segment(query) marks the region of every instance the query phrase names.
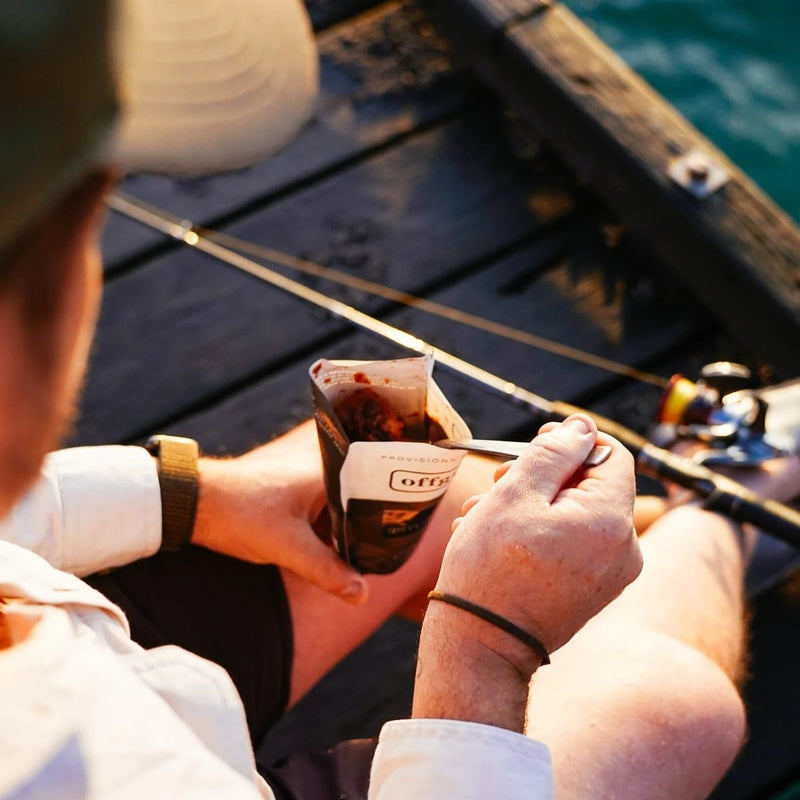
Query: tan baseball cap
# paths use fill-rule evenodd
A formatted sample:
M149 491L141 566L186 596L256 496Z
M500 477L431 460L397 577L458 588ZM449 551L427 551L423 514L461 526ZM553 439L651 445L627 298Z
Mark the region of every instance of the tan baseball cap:
M300 0L0 0L0 250L7 246L94 166L105 164L127 170L199 175L242 167L262 160L288 143L313 112L319 71L310 23Z

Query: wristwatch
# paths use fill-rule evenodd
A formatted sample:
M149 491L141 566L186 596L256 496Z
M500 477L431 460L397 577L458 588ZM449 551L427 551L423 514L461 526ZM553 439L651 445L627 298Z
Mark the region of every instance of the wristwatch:
M200 451L198 443L192 439L167 435L157 435L150 438L145 446L149 453L157 458L162 515L162 541L160 549L164 551L177 552L189 543L192 534L197 506L198 490L198 462Z

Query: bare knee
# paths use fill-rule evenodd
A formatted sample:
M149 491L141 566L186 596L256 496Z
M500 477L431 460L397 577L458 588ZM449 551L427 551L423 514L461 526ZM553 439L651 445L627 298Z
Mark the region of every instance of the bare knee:
M704 655L669 637L643 632L642 636L612 652L590 654L576 650L554 660L552 675L537 679L530 708L529 735L545 740L552 751L558 800L597 797L638 800L705 798L731 765L745 737L745 717L742 702L728 676Z
M663 662L650 684L632 695L630 710L638 741L636 748L640 767L653 772L642 774L646 785L658 776L659 789L648 794L645 787L630 796L640 798L705 798L728 770L736 757L744 741L746 726L744 706L737 690L725 672L704 655L676 642L673 650Z

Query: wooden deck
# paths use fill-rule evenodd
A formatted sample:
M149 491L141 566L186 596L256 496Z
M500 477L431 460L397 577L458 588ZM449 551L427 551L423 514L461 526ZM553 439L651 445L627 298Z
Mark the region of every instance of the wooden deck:
M175 213L245 239L667 377L677 369L691 374L708 359L744 357L743 347L698 305L643 240L628 234L603 202L576 178L538 137L458 63L422 11L411 2L309 1L322 57L322 93L316 118L286 151L265 164L230 175L195 181L136 175L123 181L125 191ZM110 214L105 233L106 293L82 413L70 443L138 442L154 431L195 436L208 454L237 454L282 432L311 413L307 368L318 357L389 358L406 354L222 264L178 246L117 214ZM652 418L660 390L614 374L316 278L304 278L313 285L540 394L591 406L641 430ZM309 697L264 746L273 755L295 746L321 746L344 736L372 734L383 717L403 713L409 702L416 630L393 621ZM800 658L798 601L774 591L756 605L750 753L717 798L761 798L765 785L784 785L800 762L794 747L800 728L791 711L800 706L800 688L792 679ZM538 421L457 377L440 373L438 381L477 436L529 437Z

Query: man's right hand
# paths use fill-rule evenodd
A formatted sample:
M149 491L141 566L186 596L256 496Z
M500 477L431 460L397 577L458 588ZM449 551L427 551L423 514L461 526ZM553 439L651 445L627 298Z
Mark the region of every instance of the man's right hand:
M498 473L498 480L487 494L467 502L448 546L436 589L468 600L501 616L540 639L549 652L560 647L640 573L642 561L631 519L635 491L632 456L617 441L598 433L593 420L577 414L563 423L547 425L522 457ZM538 657L518 640L474 615L443 603L431 603L423 630L414 709L415 716L444 716L520 728L519 716L506 719L498 708L468 709L472 677L479 677L475 688L491 679L490 706L514 703L538 664ZM604 464L583 470L582 463L595 443L612 445L612 454ZM462 688L455 699L436 673L445 669L452 690L454 682ZM517 686L504 684L503 673ZM477 704L487 704L485 695Z

